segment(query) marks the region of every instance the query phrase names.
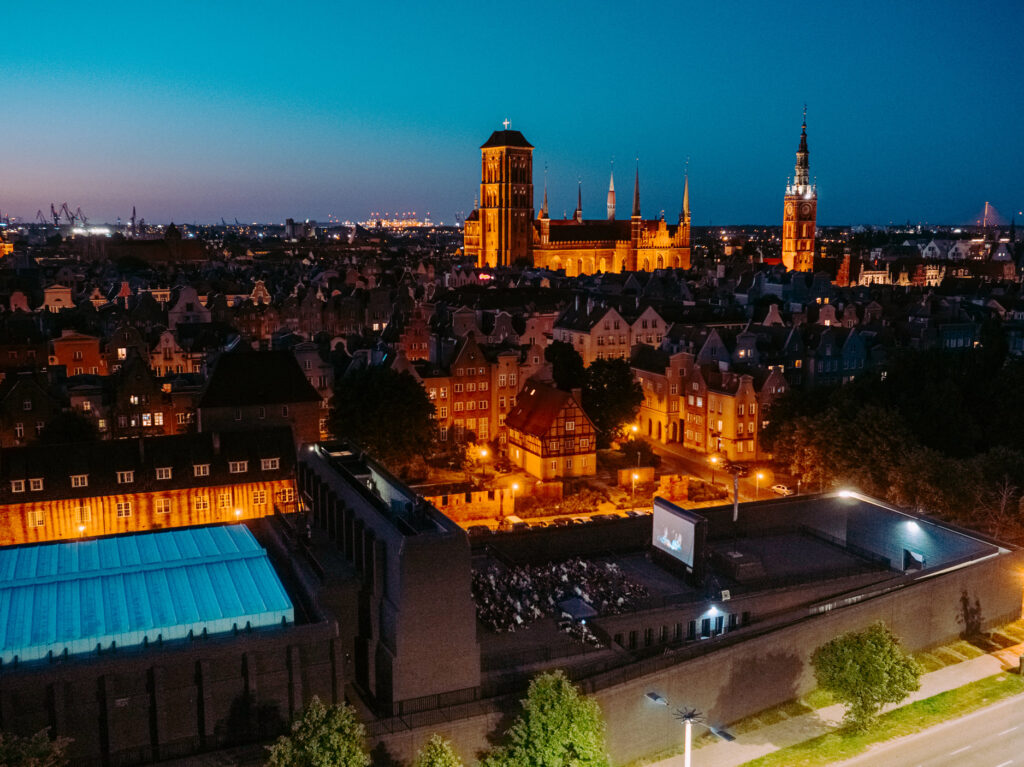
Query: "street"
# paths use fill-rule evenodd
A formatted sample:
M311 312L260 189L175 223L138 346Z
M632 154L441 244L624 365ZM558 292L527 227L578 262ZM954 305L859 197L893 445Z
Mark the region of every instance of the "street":
M1009 767L1013 765L1024 765L1024 696L1016 696L957 719L877 747L862 756L839 763L843 767Z
M646 440L653 450L663 458L662 473L666 472L664 461L668 461L687 473L709 482L714 479L714 483L728 491L728 501L732 501L733 477L720 468L714 470L707 455L698 454L673 443L663 445L652 440ZM740 494L740 501L765 500L780 497L770 487L777 482L770 471L764 470L764 479L758 482L753 472L748 476L739 480Z

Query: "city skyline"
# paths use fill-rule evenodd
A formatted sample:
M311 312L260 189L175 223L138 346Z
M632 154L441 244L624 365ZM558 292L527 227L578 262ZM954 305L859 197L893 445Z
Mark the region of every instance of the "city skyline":
M992 31L1019 27L1020 11L1012 2L991 2L970 10L945 2L924 19L911 9L876 3L850 10L797 4L786 14L740 2L721 8L594 5L585 9L525 7L516 15L455 5L443 14L422 8L333 10L327 3L307 2L295 7L286 24L271 4L183 5L183 24L116 3L74 25L56 25L45 34L14 35L0 54L6 78L0 211L29 220L54 202L82 208L93 222L127 220L133 207L152 222L284 221L285 217L364 220L373 211L414 210L446 224L471 211L479 180L478 147L506 118L534 144L535 208L539 208L546 168L552 218L573 214L579 181L586 217L602 215L612 159L620 198L630 195L635 158L639 157L642 208L646 217L678 215L688 159L694 224L781 224L783 188L792 174L803 106L807 102L810 172L820 191L819 224L972 223L987 200L1009 221L1024 202L1019 183L1024 167L1013 128L1024 116L1013 66L990 55L1000 47ZM28 30L39 24L24 7L9 10L11 28Z

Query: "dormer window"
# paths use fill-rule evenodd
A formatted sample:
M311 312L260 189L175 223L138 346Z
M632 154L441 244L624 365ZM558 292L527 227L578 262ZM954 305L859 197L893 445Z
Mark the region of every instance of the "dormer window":
M194 477L204 477L209 476L210 470L210 464L194 464Z
M43 478L31 478L29 481L29 487L30 491L43 491Z
M25 480L11 480L11 493L21 493L25 491Z
M74 488L83 488L88 486L88 474L79 474L77 475L70 475L71 487Z
M130 484L134 482L134 471L129 470L127 471L117 471L117 484Z
M277 470L280 466L280 461L278 457L266 458L261 459L261 470L266 471Z
M172 467L158 467L156 470L156 480L170 480L172 477Z
M246 473L247 471L248 461L230 461L229 464L229 472L233 474Z

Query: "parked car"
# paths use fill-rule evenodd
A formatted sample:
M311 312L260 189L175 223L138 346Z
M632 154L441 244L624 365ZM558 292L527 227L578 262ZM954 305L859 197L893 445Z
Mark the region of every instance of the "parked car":
M554 519L550 521L550 526L555 527L561 527L568 526L572 523L570 519L566 517L559 517Z
M478 536L491 535L492 533L491 529L485 525L471 525L467 530L468 535L473 537Z
M789 496L795 494L792 488L786 485L782 484L776 484L772 486L771 490L777 494L784 496Z

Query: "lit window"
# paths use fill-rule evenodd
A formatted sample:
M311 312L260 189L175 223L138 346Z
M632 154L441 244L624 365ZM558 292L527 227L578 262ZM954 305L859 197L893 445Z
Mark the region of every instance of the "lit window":
M160 467L156 469L156 478L159 480L168 480L172 478L172 467Z
M127 347L119 347L117 350L117 360L125 360L127 353Z
M134 471L117 471L117 480L118 484L129 484L133 483L134 479Z
M280 465L279 458L275 457L276 458L267 458L261 459L261 470L266 471L279 469Z
M164 414L161 412L154 412L153 415L153 422L155 426L163 426L164 422Z
M27 522L29 527L43 527L45 522L44 512L40 510L41 511L29 511L27 514Z
M233 474L243 473L247 472L247 461L230 461L229 464L229 472Z
M568 431L574 431L575 429L575 422L573 421L567 421L565 424L565 430Z
M194 477L204 477L209 476L210 470L210 464L194 464Z
M135 405L141 404L140 403L140 399L138 395L133 394L129 396L130 404Z

